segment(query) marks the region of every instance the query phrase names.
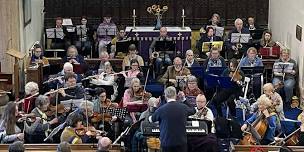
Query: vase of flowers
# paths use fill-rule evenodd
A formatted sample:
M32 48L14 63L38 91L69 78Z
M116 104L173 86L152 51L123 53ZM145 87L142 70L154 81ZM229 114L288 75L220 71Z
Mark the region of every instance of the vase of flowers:
M161 7L160 5L153 5L149 7L148 6L147 11L150 15L151 14L155 15L156 19L156 24L154 30L159 30L161 28L162 24L161 20L162 18L163 13L167 11L168 9L168 7L166 6Z

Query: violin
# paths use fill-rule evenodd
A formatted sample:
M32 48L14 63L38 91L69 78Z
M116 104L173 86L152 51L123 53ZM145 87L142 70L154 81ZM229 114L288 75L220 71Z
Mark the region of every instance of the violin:
M112 120L112 116L110 114L106 113L102 114L95 112L94 112L92 117L91 118L91 122L93 123L97 123L103 120L108 122Z
M33 113L26 114L25 112L21 111L17 113L19 114L16 116L17 122L21 122L26 121L32 123L36 121L36 115Z
M152 94L148 92L147 92L142 88L141 88L136 92L134 92L134 98L144 101L146 101L153 96L152 95Z
M96 130L93 126L85 127L82 125L81 127L77 128L75 128L75 133L79 136L83 136L87 134L89 136L95 136L93 137L104 135L106 134L106 132L98 130Z
M234 70L236 71L232 71L229 73L229 77L231 77L231 79L235 82L241 81L243 77L242 76L240 72L240 70Z
M45 112L48 117L55 116L56 114L56 110L57 112L57 114L63 114L71 110L69 109L71 108L67 108L62 104L58 104L57 107L52 105L49 105L48 110Z

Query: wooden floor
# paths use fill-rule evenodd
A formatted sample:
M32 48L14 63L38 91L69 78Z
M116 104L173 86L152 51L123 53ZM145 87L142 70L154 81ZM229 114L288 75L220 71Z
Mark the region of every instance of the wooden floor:
M26 152L52 152L56 151L57 148L57 144L25 144ZM97 149L97 145L95 144L78 144L74 145L71 145L71 148L73 152L96 152ZM121 150L120 145L112 145L111 152L120 152L124 150ZM7 152L8 150L8 144L0 144L0 152Z

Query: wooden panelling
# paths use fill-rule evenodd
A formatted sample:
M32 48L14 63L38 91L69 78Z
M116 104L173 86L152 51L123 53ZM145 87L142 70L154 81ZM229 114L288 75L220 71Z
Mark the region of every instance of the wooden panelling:
M157 2L162 5L166 5L170 8L164 15L162 20L164 25L173 26L181 26L181 11L184 7L186 16L185 25L189 26L193 29L198 29L207 22L213 13L219 13L222 19L223 25L228 26L233 25L236 17L245 18L249 16L255 16L258 24L264 26L268 24L268 10L269 0L190 0L186 1L182 0L164 0L160 1L148 0L45 0L45 9L46 13L45 20L45 26L48 27L54 26L54 20L57 16L68 17L72 17L74 24L79 24L81 15L87 16L91 25L98 25L101 21L103 15L108 14L113 15L113 21L120 27L124 27L132 24L132 10L136 8L137 22L137 26L154 25L155 17L147 13L146 8Z

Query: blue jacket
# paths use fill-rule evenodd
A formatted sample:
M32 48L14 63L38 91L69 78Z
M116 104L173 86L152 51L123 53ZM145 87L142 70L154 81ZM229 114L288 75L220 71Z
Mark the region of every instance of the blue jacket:
M240 67L248 66L252 66L248 57L247 56L243 58L240 62ZM253 63L252 62L253 66L253 67L262 66L263 66L262 60L258 57L255 57L255 59Z

